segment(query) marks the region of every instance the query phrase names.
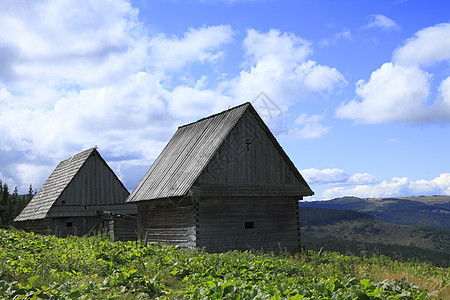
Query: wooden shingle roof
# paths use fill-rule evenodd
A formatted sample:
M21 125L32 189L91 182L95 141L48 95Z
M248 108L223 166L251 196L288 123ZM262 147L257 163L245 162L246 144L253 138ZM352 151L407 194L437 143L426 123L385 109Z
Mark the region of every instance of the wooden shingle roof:
M138 185L128 198L126 202L136 202L157 199L185 196L208 165L219 148L232 130L245 113L251 113L258 121L259 125L265 132L294 175L307 192L303 195L312 195L313 193L303 178L256 111L249 102L202 119L196 122L180 126Z
M55 203L72 182L80 170L90 157L94 155L99 157L106 167L107 172L111 172L124 190L126 189L114 173L104 161L101 157L96 148L90 148L92 149L85 150L75 155L70 158L60 162L47 180L41 188L22 211L15 219L14 221L36 220L48 217L51 210Z

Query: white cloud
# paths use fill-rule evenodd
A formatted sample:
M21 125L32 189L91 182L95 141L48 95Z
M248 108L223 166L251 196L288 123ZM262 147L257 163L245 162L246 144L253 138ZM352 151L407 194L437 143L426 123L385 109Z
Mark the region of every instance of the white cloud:
M22 163L17 165L17 172L20 182L29 183L29 184L20 187L21 190L26 190L32 182L36 186L40 186L44 183L45 179L49 177L49 176L53 170L53 168L47 165L42 165L30 163Z
M145 36L140 34L141 26L137 19L137 10L126 1L77 1L76 5L70 1L50 1L16 2L15 6L3 7L0 13L0 52L9 54L5 57L0 55L0 64L5 68L6 72L0 72L0 81L12 83L17 87L30 89L45 84L50 84L60 88L63 80L66 84L89 85L102 84L122 78L123 70L136 71L139 67L145 51Z
M375 184L380 181L373 175L368 173L356 173L350 176L344 170L337 168L333 168L319 169L312 168L300 170L300 172L307 182L312 185L352 185Z
M437 62L450 61L450 24L446 23L425 28L417 32L414 37L406 41L405 45L396 49L393 55L393 62L386 63L372 73L368 82L361 80L356 83L356 98L343 103L336 110L336 117L351 119L360 123L372 123L404 121L412 124L427 123L450 123L450 105L448 89L450 80L444 79L441 83L438 91L438 96L432 104L427 103L429 95L435 92L429 90L433 79L437 77L423 68Z
M385 63L377 70L373 72L368 83L361 79L356 86L356 94L358 98L343 104L335 110L337 118L345 118L352 119L358 122L365 123L391 122L404 120L411 121L422 116L424 112L425 105L429 92L429 74L416 67L405 67L390 63Z
M438 96L435 102L425 112L423 117L421 121L424 122L433 122L450 123L450 76L442 81L438 89Z
M177 86L170 94L167 100L169 109L174 116L180 118L194 118L200 116L206 116L213 111L218 111L226 107L235 102L234 100L227 96L223 95L218 90L204 89L198 89L194 87L184 86Z
M323 125L321 123L324 117L324 114L320 115L317 114L309 116L306 114L301 114L295 121L296 126L291 130L290 130L288 135L293 137L307 140L311 140L319 138L326 134L330 131L331 127Z
M340 184L344 183L349 180L349 175L344 172L344 170L336 168L328 168L320 170L315 168L306 169L300 170L300 172L304 178L310 185L321 184L331 184L340 183Z
M312 92L321 93L326 93L344 86L346 82L341 73L334 68L323 66L314 61L307 60L308 56L312 54L311 43L292 34L282 33L278 30L273 29L264 34L254 30L248 30L243 43L248 59L247 64L251 66L249 70L241 71L240 76L231 81L230 93L236 99L243 101L250 101L262 91L269 95L283 111L293 104L301 100L303 94Z
M296 68L295 72L303 82L306 89L310 91L319 92L330 92L336 88L340 88L344 87L347 83L344 77L337 69L326 66L317 65L317 63L309 60L309 61L303 63Z
M187 64L197 61L202 63L206 61L214 62L222 56L223 52L216 50L232 40L233 32L231 26L225 25L218 26L204 27L197 29L191 28L181 39L175 36L168 39L163 33L150 41L150 48L152 60L152 64L158 70L178 70Z
M267 59L274 58L278 61L287 64L296 64L303 61L312 53L311 42L310 42L298 37L291 33L282 33L278 30L274 29L269 30L267 33L261 33L255 30L251 29L247 31L247 36L243 42L247 55L251 56L254 61L255 62Z
M332 45L336 45L337 42L342 39L350 41L352 40L352 35L350 30L349 29L345 29L341 32L339 32L335 34L330 38L324 39L320 41L319 40L319 45L323 47L326 47Z
M450 23L445 23L422 29L415 33L414 37L407 40L405 44L394 51L393 57L393 61L399 64L409 66L417 66L434 64L435 63L446 60L450 60Z
M412 181L406 177L400 178L395 177L390 180L386 180L376 185L359 185L355 187L347 189L343 187L339 187L328 189L322 194L321 199L329 199L346 196L353 196L365 198L396 197L416 196L425 195L450 195L450 173L445 173L431 180L422 180Z
M397 31L401 29L401 28L396 22L389 18L383 15L372 15L367 18L369 19L368 24L364 27L367 28L379 28L385 31Z
M367 173L356 173L349 177L349 178L346 184L351 185L371 184L374 184L379 182L378 177L377 179L374 175Z

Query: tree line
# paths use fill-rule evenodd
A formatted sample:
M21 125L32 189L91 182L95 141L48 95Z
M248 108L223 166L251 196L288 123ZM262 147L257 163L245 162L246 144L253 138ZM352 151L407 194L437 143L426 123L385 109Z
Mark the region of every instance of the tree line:
M375 216L365 213L355 211L351 210L343 210L331 209L308 207L300 205L300 227L311 226L322 226L335 223L341 221L358 220L363 219L370 220L374 220Z
M9 186L0 179L0 227L7 227L12 225L14 218L17 217L29 202L34 195L33 189L31 183L27 194L23 195L19 195L17 186L16 186L11 194Z

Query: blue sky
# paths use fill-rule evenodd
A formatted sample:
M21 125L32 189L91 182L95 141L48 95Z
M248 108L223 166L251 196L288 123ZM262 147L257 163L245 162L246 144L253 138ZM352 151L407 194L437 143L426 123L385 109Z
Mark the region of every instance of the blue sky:
M59 162L85 149L97 145L101 154L131 192L179 126L246 101L252 102L289 156L315 192L315 201L342 196L378 197L450 194L450 18L448 1L362 1L273 1L269 0L137 1L114 0L84 1L0 1L0 179L24 193L30 184L39 189ZM278 112L271 115L262 106L264 100ZM267 98L256 98L263 91Z

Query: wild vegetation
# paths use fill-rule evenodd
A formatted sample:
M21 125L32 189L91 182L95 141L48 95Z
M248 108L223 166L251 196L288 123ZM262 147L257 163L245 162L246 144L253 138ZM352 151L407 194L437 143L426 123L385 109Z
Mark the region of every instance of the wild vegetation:
M314 251L292 253L284 251L266 253L232 251L225 253L210 253L200 250L182 250L175 247L158 244L149 244L146 248L139 242L115 242L105 237L70 237L62 240L52 236L43 236L16 230L0 230L0 294L5 299L109 299L113 298L130 299L166 298L175 299L362 299L406 299L449 298L449 270L423 263L402 263L383 256L362 257L323 252L320 256Z

